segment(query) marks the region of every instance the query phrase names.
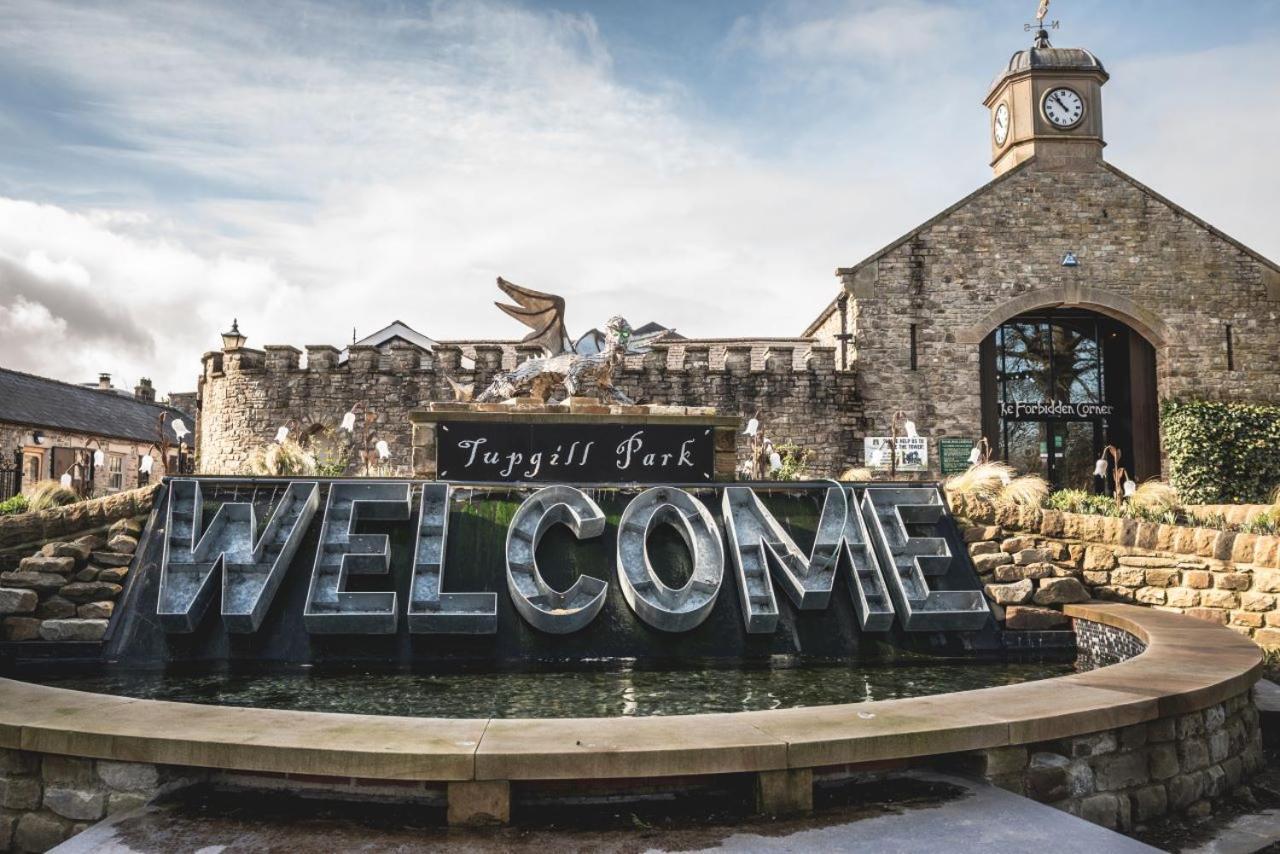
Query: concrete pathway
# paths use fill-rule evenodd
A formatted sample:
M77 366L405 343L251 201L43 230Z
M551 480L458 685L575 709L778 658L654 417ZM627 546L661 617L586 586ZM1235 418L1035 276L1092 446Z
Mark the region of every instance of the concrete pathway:
M162 852L211 854L300 850L383 852L458 851L462 852L551 851L659 852L664 851L781 852L852 852L881 854L973 851L985 854L1149 852L1157 849L990 785L948 776L912 772L901 776L922 783L943 783L948 795L938 800L833 808L802 819L653 828L641 822L628 829L586 830L510 828L463 830L435 827L370 827L353 805L351 814L310 818L304 801L297 815L287 818L255 816L250 795L238 810L210 810L182 802L151 807L110 818L53 850L61 854L148 854Z

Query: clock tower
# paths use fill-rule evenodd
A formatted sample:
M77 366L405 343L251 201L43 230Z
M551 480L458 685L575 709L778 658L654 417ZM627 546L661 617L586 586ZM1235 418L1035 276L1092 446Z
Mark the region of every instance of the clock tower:
M1101 159L1103 145L1101 87L1109 78L1101 62L1089 51L1077 48L1055 48L1050 44L1047 30L1041 27L1031 48L1016 52L994 80L984 101L990 112L991 164L997 176L1034 156L1043 167L1067 170L1086 168Z

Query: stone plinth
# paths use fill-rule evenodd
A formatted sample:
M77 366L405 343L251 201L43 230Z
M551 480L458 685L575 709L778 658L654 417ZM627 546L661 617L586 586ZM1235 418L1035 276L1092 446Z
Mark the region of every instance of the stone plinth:
M437 436L441 423L472 422L519 424L564 424L567 430L583 425L634 425L638 427L668 425L691 427L705 427L713 431L714 455L714 482L733 481L736 472L737 440L744 419L734 416L719 416L714 407L673 406L652 404L636 405L601 404L593 399L572 398L564 404L545 404L521 400L505 403L433 403L424 409L412 411L408 416L412 426L412 468L414 477L437 478Z

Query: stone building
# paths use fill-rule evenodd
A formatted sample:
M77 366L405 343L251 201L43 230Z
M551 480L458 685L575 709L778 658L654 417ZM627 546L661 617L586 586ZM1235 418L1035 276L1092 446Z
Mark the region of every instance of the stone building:
M843 348L873 430L884 433L894 412L902 411L929 439L988 437L995 456L1065 486L1091 487L1094 462L1107 443L1120 447L1128 470L1139 480L1162 473L1158 413L1162 399L1181 396L1254 401L1280 401L1280 268L1103 160L1102 88L1109 77L1101 62L1087 50L1052 48L1042 30L1034 47L1016 52L991 85L984 102L990 111L992 181L854 266L838 269L842 290L804 332L818 341Z
M180 419L189 431L194 419L184 410L156 402L151 380L142 379L132 392L113 387L109 375L101 374L97 385L76 385L0 368L0 500L9 497L20 483L24 493L41 480L64 480L84 495L105 495L131 489L179 467L180 444L171 426ZM151 473L140 471L144 456L153 458Z
M810 475L832 474L868 462L863 449L900 428L917 430L925 453L918 476L945 474L942 450L964 465L969 445L987 438L995 456L1062 485L1092 487L1094 463L1105 446L1116 445L1130 474L1141 480L1161 473L1159 401L1181 395L1240 400L1280 401L1280 268L1105 161L1101 94L1109 74L1087 50L1054 48L1041 30L1033 47L1014 53L985 94L990 120L992 181L861 262L837 271L843 287L799 338L660 340L650 355L629 359L620 384L636 398L655 403L710 405L745 418L760 410L772 434L813 451ZM511 367L525 354L511 341L411 343L403 333L380 345L308 346L305 365L294 347L238 348L205 354L200 389L201 458L204 471L229 472L241 468L253 446L270 440L280 425L333 423L359 400L377 412L377 428L398 448L408 448L406 411L427 401L452 399L446 376L481 387L498 367Z

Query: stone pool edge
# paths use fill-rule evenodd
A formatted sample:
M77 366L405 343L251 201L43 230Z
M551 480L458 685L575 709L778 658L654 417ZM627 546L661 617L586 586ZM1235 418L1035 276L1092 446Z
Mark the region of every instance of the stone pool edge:
M793 812L811 807L813 776L829 769L956 754L995 756L1043 744L1199 714L1222 707L1245 717L1246 739L1233 739L1234 755L1254 750L1257 726L1248 695L1261 670L1262 656L1256 645L1228 629L1175 614L1112 602L1067 606L1069 617L1127 632L1147 646L1139 656L1097 670L1016 685L897 700L769 711L643 718L520 719L427 719L210 706L99 695L3 679L0 683L0 747L12 753L0 769L0 787L19 791L30 774L20 756L30 754L97 760L94 766L133 763L167 769L156 778L179 780L211 770L279 775L312 783L435 784L447 788L449 821L509 820L511 782L647 779L755 773L759 808L768 813ZM68 821L97 812L96 807L60 811L44 802L67 787L41 777L42 793L6 799L38 816L41 804ZM1194 756L1178 776L1203 774ZM1152 785L1150 773L1142 780L1126 778L1129 788ZM1209 783L1192 786L1200 796ZM1032 760L1024 756L1023 776Z

